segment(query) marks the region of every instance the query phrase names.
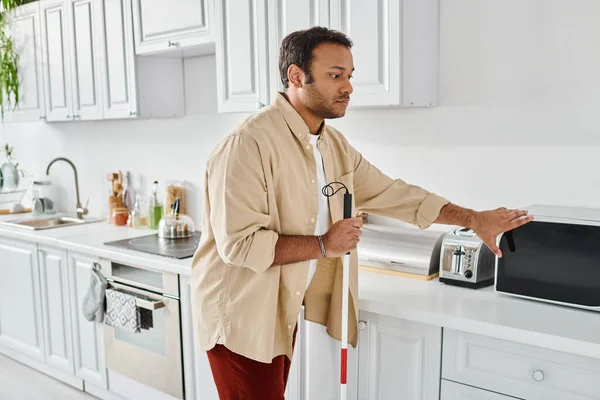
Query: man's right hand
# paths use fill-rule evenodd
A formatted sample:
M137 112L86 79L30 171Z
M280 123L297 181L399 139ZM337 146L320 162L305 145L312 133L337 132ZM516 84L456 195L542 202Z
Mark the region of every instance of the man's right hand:
M344 255L357 247L362 232L360 228L363 226L363 218L347 218L339 221L332 225L328 232L323 237L323 242L327 257L340 257Z

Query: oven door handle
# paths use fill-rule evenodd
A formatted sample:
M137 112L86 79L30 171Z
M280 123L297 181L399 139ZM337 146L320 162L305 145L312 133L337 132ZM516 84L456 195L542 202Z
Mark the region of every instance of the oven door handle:
M136 295L138 291L115 282L109 279L109 287L118 291L122 290L136 298L136 306L140 308L145 309L152 311L165 307L164 301L160 300L154 300L144 293L144 298L139 297Z
M143 299L136 297L136 305L137 307L153 311L164 307L164 305L163 301L159 300L149 300Z

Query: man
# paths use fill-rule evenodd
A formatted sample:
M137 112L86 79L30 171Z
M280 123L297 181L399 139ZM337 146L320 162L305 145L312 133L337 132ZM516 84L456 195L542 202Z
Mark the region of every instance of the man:
M239 124L218 144L207 161L202 237L192 265L194 323L200 347L206 351L219 394L222 399L283 399L294 345L297 319L303 304L306 319L323 325L330 336L339 340L341 336L341 256L351 250L349 309L349 343L355 347L357 342L357 262L356 247L361 234L362 218L343 219L343 194L339 193L329 198L323 195L322 188L333 181L342 182L354 196L354 215L360 211L392 217L425 228L434 223L458 225L472 228L494 253L501 256L495 240L499 234L529 222L526 211L501 209L477 212L459 207L442 198L419 187L385 175L360 155L336 129L326 125L325 120L344 116L353 89L350 82L354 69L350 39L338 32L318 27L289 34L281 44L279 66L285 93L278 93L272 104Z

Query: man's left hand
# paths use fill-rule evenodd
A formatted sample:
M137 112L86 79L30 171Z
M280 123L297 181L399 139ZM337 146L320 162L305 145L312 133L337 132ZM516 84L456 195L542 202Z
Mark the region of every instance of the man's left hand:
M509 231L526 224L533 220L533 216L528 216L527 210L510 210L503 207L494 210L484 211L476 213L473 229L478 236L490 249L498 258L502 257L502 253L496 243L496 240L499 234Z

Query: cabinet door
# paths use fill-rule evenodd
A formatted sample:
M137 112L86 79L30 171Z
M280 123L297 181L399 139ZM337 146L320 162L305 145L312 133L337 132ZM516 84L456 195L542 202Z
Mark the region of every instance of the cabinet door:
M298 333L301 353L296 354L301 371L300 384L300 399L338 399L340 395L340 378L341 374L340 367L341 349L340 342L328 336L325 326L304 320ZM357 399L357 365L358 351L349 344L348 349L347 376L347 399Z
M267 49L267 0L250 0L241 2L233 0L223 0L217 2L216 11L219 27L219 32L216 44L217 81L218 107L219 112L252 112L268 104L269 90L268 80L269 76Z
M437 400L439 395L441 346L441 327L433 326L369 313L361 312L361 330L359 338L358 399L383 400L390 399Z
M99 261L95 258L75 253L68 253L68 261L71 307L75 372L76 376L99 387L107 388L106 367L105 362L103 328L102 323L87 320L84 316L82 310L83 300L89 286L91 270L94 262Z
M39 274L36 245L23 242L18 242L0 238L0 343L40 361L44 362L44 349L40 295Z
M323 0L305 1L281 0L269 0L268 16L269 20L269 54L270 96L274 95L275 91L283 91L278 63L281 43L284 37L290 33L298 30L305 29L315 26L329 26L329 0Z
M347 34L353 42L352 52L354 59L355 70L352 81L354 89L351 99L351 106L368 106L399 105L401 101L401 61L402 41L401 30L401 0L377 0L369 7L365 7L361 1L353 0L333 0L331 20L331 27Z
M65 121L73 119L70 68L69 69L68 27L64 0L48 0L39 3L40 7L42 35L42 53L46 111L47 121Z
M492 392L446 380L441 380L441 391L440 400L515 400L516 398Z
M134 117L138 114L136 85L135 62L131 13L131 6L129 0L105 0L97 22L99 28L98 35L100 70L103 93L103 115L105 119Z
M186 400L187 399L218 400L218 395L206 353L198 348L195 340L192 311L191 287L189 277L180 276L180 281L182 328L184 375Z
M15 121L33 121L45 118L41 39L40 18L40 10L39 1L16 8L10 17L10 24L14 47L19 57L18 68L20 86L19 93L19 104L16 109L6 113L6 120Z
M74 374L71 321L70 311L67 261L67 251L40 246L38 253L44 334L45 351L47 364L70 374Z
M69 29L69 44L70 50L72 93L72 111L74 120L94 120L102 118L102 105L99 74L99 67L97 39L95 25L97 21L97 17L102 11L102 2L90 0L67 0L68 8L67 18Z
M211 4L212 0L179 0L175 1L153 0L133 0L133 18L135 29L136 53L141 54L155 53L172 49L186 48L199 45L213 43L214 39L211 30Z

